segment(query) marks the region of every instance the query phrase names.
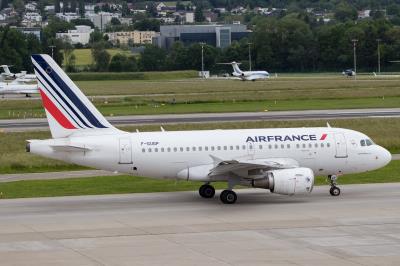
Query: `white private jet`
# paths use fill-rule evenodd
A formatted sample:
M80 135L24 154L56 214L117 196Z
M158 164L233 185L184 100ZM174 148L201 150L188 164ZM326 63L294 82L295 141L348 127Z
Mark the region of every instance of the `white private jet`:
M8 79L18 79L19 82L35 82L36 80L36 75L32 74L27 74L27 72L26 71L22 71L19 73L12 73L9 69L10 66L6 65L2 65L0 66L3 70L3 72L1 74L3 80Z
M259 79L266 79L270 77L269 73L266 71L241 71L239 67L239 63L235 62L232 62L228 64L231 64L232 66L234 71L232 74L233 76L238 77L242 80L245 81L255 81Z
M53 139L41 140L27 140L27 152L59 160L100 169L140 176L159 178L190 180L204 182L198 191L203 198L212 198L216 191L210 183L218 181L227 181L227 189L220 194L220 198L223 203L229 204L236 203L237 195L232 189L237 185L268 189L272 192L285 195L308 194L313 188L315 175L326 175L330 178L331 186L330 193L334 196L340 195L340 190L336 185L336 179L339 175L369 171L385 166L391 161L391 154L384 148L376 144L365 134L347 129L326 127L312 128L243 129L237 130L220 130L141 132L128 133L115 128L108 122L49 55L32 55L32 59L39 84L40 92Z
M0 82L0 95L13 94L25 94L27 98L31 96L31 94L35 94L39 93L38 86L37 84L26 84L22 82L19 81L19 79L17 79L11 82Z

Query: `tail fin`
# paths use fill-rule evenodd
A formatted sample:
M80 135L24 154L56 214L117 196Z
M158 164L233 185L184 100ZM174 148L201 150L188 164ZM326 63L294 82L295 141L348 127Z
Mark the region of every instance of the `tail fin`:
M239 63L233 62L231 64L234 70L234 72L236 72L238 74L242 74L242 72L239 67L238 64Z
M9 66L7 65L1 65L1 67L2 67L5 74L7 75L11 75L11 73L9 69Z
M101 114L66 74L49 55L43 54L33 54L32 59L38 83L40 92L51 132L53 138L58 138L67 137L72 134L81 133L95 133L104 132L112 130L116 130Z

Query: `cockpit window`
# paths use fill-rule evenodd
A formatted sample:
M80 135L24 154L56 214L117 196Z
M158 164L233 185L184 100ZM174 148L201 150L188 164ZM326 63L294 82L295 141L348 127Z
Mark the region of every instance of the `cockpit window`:
M369 146L374 145L374 142L373 141L369 139L364 139L366 140L361 140L360 143L361 146Z

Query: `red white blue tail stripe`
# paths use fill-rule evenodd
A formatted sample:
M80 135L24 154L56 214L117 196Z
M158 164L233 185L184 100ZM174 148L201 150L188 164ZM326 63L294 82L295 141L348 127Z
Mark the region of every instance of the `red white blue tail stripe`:
M65 129L100 129L113 127L108 122L98 111L93 105L65 73L54 61L51 57L47 55L36 54L31 56L37 78L39 83L39 87L45 109L56 120L59 125Z

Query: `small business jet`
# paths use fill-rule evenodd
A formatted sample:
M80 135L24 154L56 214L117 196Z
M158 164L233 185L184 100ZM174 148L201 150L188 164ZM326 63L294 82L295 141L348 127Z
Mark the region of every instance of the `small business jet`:
M36 80L36 76L33 74L27 74L27 72L26 71L22 71L19 73L12 73L9 69L10 66L6 65L2 65L0 66L3 70L2 74L1 72L2 80L10 79L14 79L12 80L18 79L19 82L35 82Z
M18 79L15 80L11 82L0 82L0 95L13 94L23 94L27 95L25 96L30 98L31 94L37 94L39 93L38 86L37 84L26 84Z
M337 196L341 193L336 184L337 177L344 174L365 172L383 167L391 161L391 154L384 148L376 144L365 134L348 129L325 127L223 130L140 132L131 133L122 131L112 126L100 113L89 100L49 55L32 55L32 60L39 83L39 89L53 139L41 140L27 140L27 152L80 165L139 176L151 177L163 179L178 179L204 182L198 191L202 198L213 198L216 190L210 183L218 181L227 182L227 189L220 194L221 201L226 204L234 204L238 197L232 189L238 185L267 189L274 193L286 195L309 194L313 188L315 175L328 175L331 184L330 195Z
M266 71L242 71L239 67L239 63L235 62L232 62L228 64L230 64L232 65L234 72L233 71L232 75L239 78L244 81L255 81L261 79L266 79L270 77L269 73Z

